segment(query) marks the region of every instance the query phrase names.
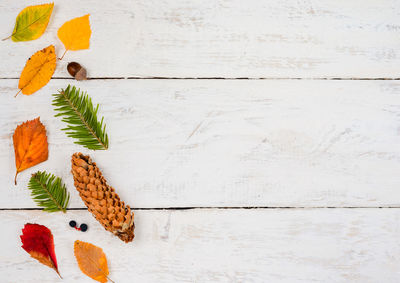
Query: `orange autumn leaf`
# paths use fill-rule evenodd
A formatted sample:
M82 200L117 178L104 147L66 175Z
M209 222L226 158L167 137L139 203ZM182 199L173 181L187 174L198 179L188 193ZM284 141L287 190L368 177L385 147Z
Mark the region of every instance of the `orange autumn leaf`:
M73 19L64 23L58 30L57 35L64 45L66 50L65 51L61 58L62 59L67 51L70 50L76 51L74 50L88 49L90 44L91 31L90 26L89 17L89 13L87 15Z
M56 66L56 58L55 49L53 45L51 45L37 52L31 57L28 60L21 74L18 87L23 94L28 95L32 94L47 84L51 78L55 70Z
M25 122L18 126L14 132L13 136L13 140L15 155L16 170L15 181L15 185L18 173L24 170L40 163L48 159L48 147L46 131L45 127L40 121L39 117L33 120Z
M108 280L113 281L107 277L109 273L106 257L102 249L90 243L80 241L76 240L74 243L74 253L80 269L84 274L97 281L104 283Z

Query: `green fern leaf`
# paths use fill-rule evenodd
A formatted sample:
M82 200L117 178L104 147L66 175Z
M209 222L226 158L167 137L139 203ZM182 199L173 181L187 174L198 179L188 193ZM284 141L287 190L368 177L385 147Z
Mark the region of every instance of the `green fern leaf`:
M39 206L44 208L44 211L51 212L62 211L65 213L68 205L70 196L67 191L66 186L62 184L61 178L55 176L51 174L46 172L41 172L39 171L33 174L28 184L28 187L31 191L31 195L33 199Z
M97 116L99 105L97 104L94 108L91 98L85 93L81 93L80 90L69 85L65 90L63 89L56 94L53 94L54 97L52 106L58 107L54 109L59 112L54 117L63 116L62 121L68 124L67 128L61 129L66 131L67 136L77 139L76 144L80 144L89 149L96 150L103 150L108 149L109 142L108 137L105 131L106 126L102 117L99 123Z

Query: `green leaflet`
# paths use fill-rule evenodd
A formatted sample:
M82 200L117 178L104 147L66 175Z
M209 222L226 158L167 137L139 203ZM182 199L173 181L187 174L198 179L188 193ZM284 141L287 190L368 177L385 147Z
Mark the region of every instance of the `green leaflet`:
M11 36L10 36L14 42L35 40L41 36L44 32L48 24L54 6L54 2L49 4L45 4L32 6L29 6L24 9L18 14L13 32ZM4 40L10 37L3 39Z
M60 112L54 116L56 117L61 116L64 118L61 120L69 125L62 130L66 131L67 136L77 139L76 144L80 144L89 149L96 150L104 150L108 149L109 143L108 136L105 131L106 127L103 117L99 122L97 115L99 105L97 104L94 108L91 98L85 93L80 93L80 90L69 85L65 90L63 89L56 94L53 94L54 99L52 105L56 107L54 111Z
M62 184L61 178L55 176L51 174L46 172L41 172L39 171L33 174L29 182L28 187L31 191L31 195L33 199L39 206L44 208L44 211L51 212L62 211L65 213L68 205L70 196L64 184Z

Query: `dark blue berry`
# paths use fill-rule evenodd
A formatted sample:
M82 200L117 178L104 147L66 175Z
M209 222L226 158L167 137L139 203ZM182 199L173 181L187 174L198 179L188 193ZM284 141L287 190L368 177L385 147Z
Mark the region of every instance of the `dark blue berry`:
M80 226L80 230L83 232L87 231L88 227L86 224L81 224Z
M69 223L70 226L74 228L75 226L76 228L77 223L75 222L77 221L71 220Z

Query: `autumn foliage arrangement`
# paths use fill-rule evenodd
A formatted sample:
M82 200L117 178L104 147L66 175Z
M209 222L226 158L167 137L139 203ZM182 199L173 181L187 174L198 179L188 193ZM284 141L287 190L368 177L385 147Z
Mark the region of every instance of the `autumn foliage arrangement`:
M134 239L134 215L129 206L124 203L115 192L114 188L108 185L100 170L90 157L76 152L72 157L72 173L77 191L90 212L103 227L127 243ZM109 146L109 140L106 130L106 125L103 117L99 118L99 104L94 104L88 94L73 86L68 86L54 94L52 104L56 113L54 117L59 117L67 126L62 129L68 137L75 139L75 143L91 150L107 150ZM47 84L51 79L57 67L57 60L62 60L68 51L74 51L89 48L91 33L89 14L66 21L57 31L57 35L64 46L64 51L61 58L57 58L55 45L51 44L33 54L27 61L21 73L18 85L19 90L15 96L19 94L30 95L36 92ZM17 185L17 176L25 170L48 160L49 155L46 126L37 118L24 122L17 126L12 137L15 156L16 172L14 181ZM27 186L35 203L46 212L67 212L70 196L66 186L60 177L45 171L38 171L31 176ZM27 223L22 230L21 240L23 249L41 263L55 270L57 274L61 277L56 259L53 235L49 229L43 225ZM13 31L5 40L10 39L15 42L28 41L40 38L48 26L54 7L54 3L26 7L18 14ZM108 277L109 273L106 257L102 249L89 243L76 240L74 244L74 254L79 267L84 274L99 282L113 281ZM68 66L68 72L77 80L86 80L86 69L76 62L71 62Z
M57 59L54 45L51 45L38 51L31 56L27 61L20 77L18 88L20 89L16 95L22 92L25 95L31 95L44 86L49 82L56 68ZM3 40L11 39L16 42L21 41L28 41L37 39L43 34L47 27L54 7L54 3L46 4L30 6L22 10L17 16L14 29L11 35ZM67 51L75 51L89 48L91 33L89 18L89 14L65 22L59 29L57 33L58 37L65 47L65 50L60 60L64 57Z

